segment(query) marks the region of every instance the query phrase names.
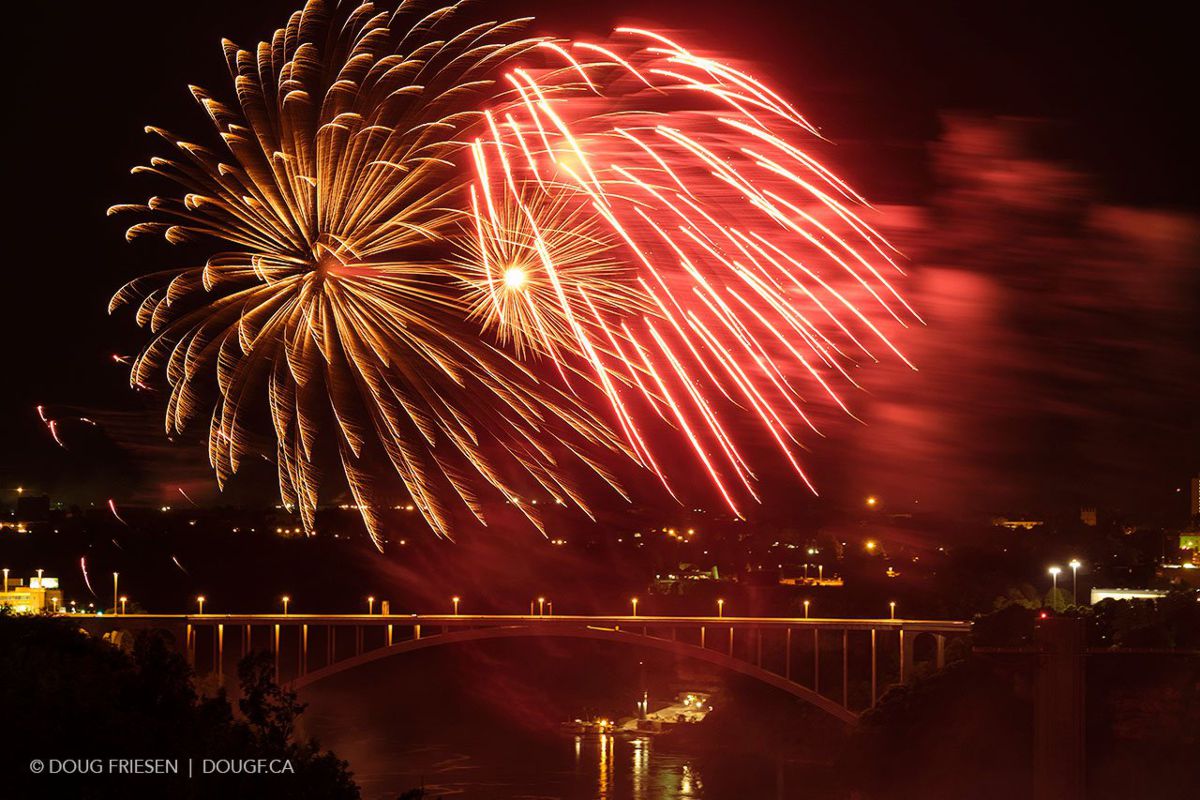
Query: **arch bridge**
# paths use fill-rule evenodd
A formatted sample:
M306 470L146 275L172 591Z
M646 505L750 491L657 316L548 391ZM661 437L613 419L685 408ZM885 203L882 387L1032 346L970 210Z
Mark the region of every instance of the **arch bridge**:
M153 627L173 631L199 677L213 676L231 690L236 690L236 661L253 650L273 652L277 680L299 691L332 676L392 656L436 646L519 637L562 637L608 641L669 653L742 674L789 693L843 721L853 723L863 711L874 706L883 688L911 679L919 662L942 668L948 637L969 634L969 622L895 619L837 619L815 618L547 615L414 614L130 615L79 618L80 627L100 635Z

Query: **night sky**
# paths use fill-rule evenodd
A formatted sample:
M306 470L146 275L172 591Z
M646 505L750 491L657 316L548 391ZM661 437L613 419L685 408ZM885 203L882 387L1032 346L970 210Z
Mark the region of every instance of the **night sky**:
M932 206L940 242L905 242L914 263L912 294L945 327L912 351L934 369L929 383L873 381L865 414L873 438L899 444L882 459L857 435L823 443L813 459L837 499L886 483L894 495L918 495L981 514L1016 505L1050 507L1082 502L1151 512L1200 469L1199 289L1196 253L1197 168L1190 85L1194 76L1193 30L1162 3L1100 9L1096 4L760 2L646 1L633 3L496 3L496 16L537 15L536 30L599 36L615 25L638 20L696 32L693 41L748 58L839 146L831 160L838 171L872 200L891 206ZM141 127L151 123L196 137L208 131L186 87L194 82L226 98L230 88L218 42L223 36L249 47L284 22L294 3L217 0L189 4L127 0L120 3L24 3L9 12L17 18L7 39L8 127L16 145L8 153L10 247L2 324L7 345L0 413L0 480L8 503L17 484L66 500L145 499L165 474L172 483L212 487L201 452L162 440L159 398L135 395L111 354L134 352L141 337L127 313L108 318L105 305L113 291L136 274L172 266L170 249L123 241L125 221L104 218L108 205L145 198L154 189L128 171L156 151ZM947 112L1048 121L1036 154L1087 180L1064 194L1065 204L1142 209L1144 216L1121 214L1110 225L1157 231L1148 243L1096 250L1121 277L1106 281L1085 262L1041 286L1027 282L1040 259L943 247L964 217L939 189L938 156L970 151L969 133L958 149L934 146L949 127ZM905 426L965 432L964 464L955 464L952 447L930 450L907 444ZM82 414L103 422L103 431L64 422L65 451L54 445L33 408L43 402L61 419ZM1016 361L1050 351L1040 368L999 369L977 351L983 341ZM984 301L1000 294L992 308L1024 307L1023 296L1043 298L1037 311L980 315L955 303ZM1022 167L1032 192L1070 182ZM958 386L979 387L990 399L1023 397L1024 404L982 403ZM931 488L936 469L977 482ZM979 441L1004 440L994 459ZM1061 248L1050 247L1045 258L1061 262ZM248 495L273 502L269 487ZM626 4L636 15L607 11Z

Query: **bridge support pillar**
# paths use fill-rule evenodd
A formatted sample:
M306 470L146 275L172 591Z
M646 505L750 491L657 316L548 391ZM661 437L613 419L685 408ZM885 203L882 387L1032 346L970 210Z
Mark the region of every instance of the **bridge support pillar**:
M785 635L785 677L787 680L791 680L791 662L792 640L792 629L787 627Z
M912 677L915 655L915 634L907 633L902 627L899 631L900 667L899 683L903 683Z
M871 644L871 668L870 691L870 707L875 707L877 699L877 630L873 627L870 632Z
M936 658L935 665L938 670L943 669L945 665L945 647L946 637L943 635L936 634L934 635L936 646Z
M820 670L819 659L820 651L819 628L813 628L813 691L819 693L820 691Z
M848 635L849 631L843 628L842 635L842 704L844 708L849 708L848 697Z
M1050 618L1037 621L1035 639L1040 649L1034 686L1034 800L1083 800L1085 793L1085 672L1084 667L1086 638L1083 620L1075 618Z

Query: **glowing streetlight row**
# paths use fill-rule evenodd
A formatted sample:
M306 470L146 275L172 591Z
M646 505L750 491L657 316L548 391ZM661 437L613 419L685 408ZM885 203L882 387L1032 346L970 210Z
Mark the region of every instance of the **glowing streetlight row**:
M539 616L553 615L553 603L544 596L540 596L530 602L530 616L535 615L534 602L538 605L535 613ZM127 612L128 596L120 595L116 597L115 609L119 603L119 613L123 615ZM195 598L198 608L198 614L203 615L207 596L198 594ZM1057 592L1057 576L1063 571L1057 566L1051 566L1048 571L1054 581L1054 591ZM287 616L292 598L288 595L282 595L280 599L283 607L283 614ZM454 616L459 615L461 598L456 595L451 598ZM372 595L366 597L368 615L373 615L376 597ZM804 619L811 619L811 600L805 599L803 603ZM716 602L717 606L717 617L724 617L725 598L718 598ZM630 598L632 616L637 616L640 599L636 597ZM896 619L896 601L889 601L889 619ZM1082 564L1074 558L1069 564L1074 575ZM9 570L5 567L4 574L6 591ZM114 573L114 585L115 587L118 573ZM75 602L71 601L70 605L74 606Z

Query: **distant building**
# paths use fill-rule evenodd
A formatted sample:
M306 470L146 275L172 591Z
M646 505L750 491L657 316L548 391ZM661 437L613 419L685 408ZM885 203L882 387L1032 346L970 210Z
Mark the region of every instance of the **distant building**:
M1168 595L1168 590L1116 588L1098 588L1091 588L1090 601L1093 605L1105 599L1124 600L1134 600L1145 599L1156 600Z
M992 526L1004 527L1010 530L1031 530L1044 525L1044 521L1035 519L1023 518L1013 519L999 516L992 519Z
M1096 528L1098 521L1097 511L1095 507L1083 507L1080 511L1080 520L1084 525Z
M63 594L59 587L58 577L30 577L28 586L22 579L7 578L5 590L0 591L0 607L8 607L16 613L36 613L61 610L63 606Z

